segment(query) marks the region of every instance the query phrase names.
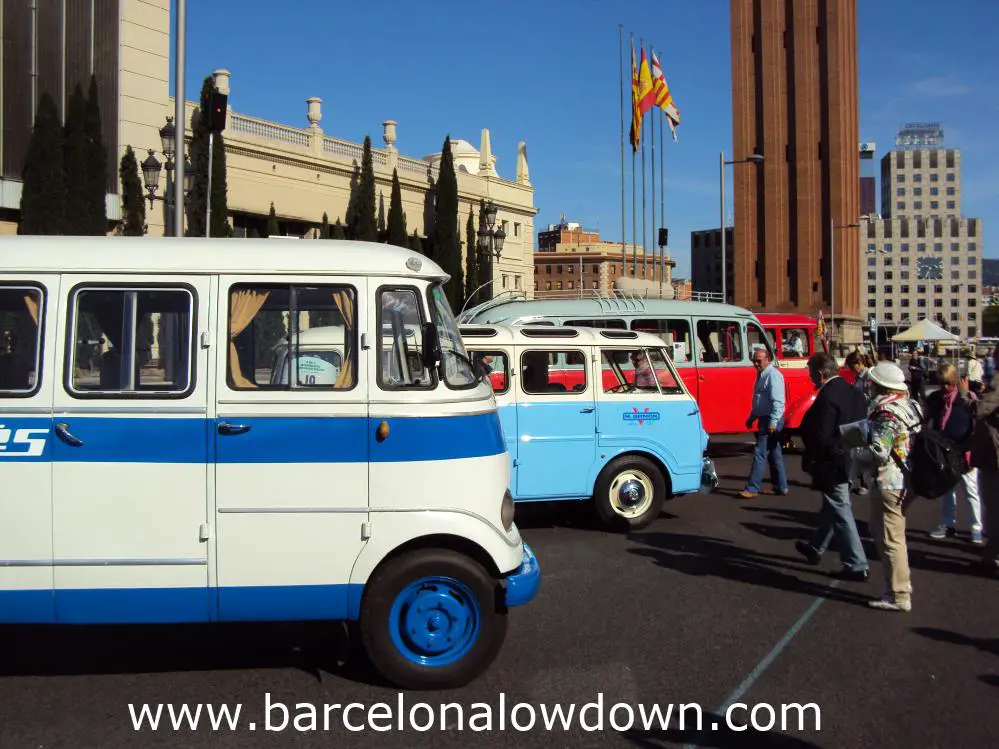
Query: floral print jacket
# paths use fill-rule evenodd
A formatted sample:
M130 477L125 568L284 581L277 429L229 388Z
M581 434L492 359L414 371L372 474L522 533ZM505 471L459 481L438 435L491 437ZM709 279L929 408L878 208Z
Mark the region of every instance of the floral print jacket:
M893 457L893 452L906 468L910 468L909 457L912 445L912 436L918 429L923 416L919 406L905 395L891 394L877 397L870 403L869 416L871 436L868 450L861 460L865 463L865 473L873 478L876 487L881 491L901 492L905 485L905 478L899 464Z

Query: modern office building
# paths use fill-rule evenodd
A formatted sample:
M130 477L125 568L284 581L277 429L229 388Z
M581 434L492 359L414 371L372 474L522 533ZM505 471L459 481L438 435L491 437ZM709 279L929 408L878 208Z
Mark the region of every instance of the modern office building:
M896 137L896 147L881 159L882 219L861 222L865 254L861 275L865 291L865 311L868 321L873 318L881 336L892 335L926 317L961 337L979 337L983 330L982 220L961 215L961 151L945 147L942 128L937 123L915 123L901 128Z
M695 292L717 294L721 300L722 284L721 234L718 228L691 232L691 275L692 287ZM735 256L734 248L735 232L734 227L726 227L726 270L727 276L725 285L727 300L731 304L733 297Z
M762 164L736 163L733 168L735 223L734 303L756 310L795 311L810 314L835 312L834 336L843 343L859 342L862 338L858 277L859 249L857 230L844 228L858 222L860 211L857 32L856 0L730 0L733 90L733 161L741 162L754 153L763 156Z

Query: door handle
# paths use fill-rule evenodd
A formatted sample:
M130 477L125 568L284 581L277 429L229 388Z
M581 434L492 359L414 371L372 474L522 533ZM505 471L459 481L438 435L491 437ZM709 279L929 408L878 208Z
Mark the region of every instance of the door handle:
M57 434L60 438L71 446L78 447L83 445L83 441L73 435L68 429L68 424L64 423L57 423L54 428Z
M580 410L580 413L592 413L595 409L595 407L590 406L592 407L585 407Z
M225 435L233 435L242 434L250 430L251 426L243 424L231 424L227 422L220 422L218 425L218 433Z

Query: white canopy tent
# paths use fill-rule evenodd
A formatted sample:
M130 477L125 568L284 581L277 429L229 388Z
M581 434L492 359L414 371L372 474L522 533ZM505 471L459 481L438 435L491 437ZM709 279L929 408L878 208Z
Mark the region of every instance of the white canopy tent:
M938 341L946 341L959 342L960 338L937 325L928 319L924 318L906 330L892 337L892 341L897 342Z

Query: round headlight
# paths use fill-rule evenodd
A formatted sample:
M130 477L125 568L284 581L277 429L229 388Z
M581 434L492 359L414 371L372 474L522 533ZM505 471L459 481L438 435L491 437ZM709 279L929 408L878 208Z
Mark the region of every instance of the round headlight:
M504 527L508 530L513 526L515 514L515 504L508 488L503 497L501 512L501 520Z

